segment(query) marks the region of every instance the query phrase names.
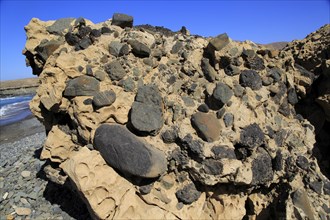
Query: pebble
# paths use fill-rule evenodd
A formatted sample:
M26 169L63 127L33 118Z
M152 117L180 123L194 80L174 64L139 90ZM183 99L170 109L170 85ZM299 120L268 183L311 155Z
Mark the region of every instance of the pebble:
M221 126L219 122L214 114L198 112L193 115L192 114L191 122L193 126L196 130L198 134L204 141L211 142L218 140L220 136Z
M28 171L25 170L21 172L21 176L24 178L30 177L31 173L32 172Z
M14 209L16 210L15 211L17 215L22 216L27 216L31 214L31 209L22 207L18 207Z
M78 200L72 196L65 187L56 186L43 178L34 178L38 174L42 176L40 168L44 167L45 161L41 161L37 158L38 152L44 143L45 137L45 133L38 133L24 138L17 141L1 144L0 147L1 152L0 157L1 164L0 169L1 176L0 180L1 184L1 210L0 219L64 219L68 220L79 219L90 219L87 209L77 205L72 206L72 202ZM68 211L67 214L64 210Z

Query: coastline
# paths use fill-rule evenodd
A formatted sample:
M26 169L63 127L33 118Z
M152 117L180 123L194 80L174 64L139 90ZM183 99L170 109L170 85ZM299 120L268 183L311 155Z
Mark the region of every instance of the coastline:
M0 98L14 96L27 95L31 94L35 94L37 89L39 85L39 79L37 78L27 78L25 79L10 80L4 81L0 81Z
M1 133L0 134L0 145L4 144L5 143L9 143L21 140L22 138L30 136L39 133L45 133L45 130L43 125L32 115L29 116L22 120L8 125L0 126Z

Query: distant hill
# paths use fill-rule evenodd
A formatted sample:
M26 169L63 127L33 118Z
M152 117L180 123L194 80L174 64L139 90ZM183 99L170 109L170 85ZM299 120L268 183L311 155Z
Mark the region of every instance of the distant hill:
M37 78L26 78L24 79L10 80L4 81L0 81L0 97L18 95L23 95L28 94L35 93L36 89L39 85L39 79Z
M264 44L258 44L261 45L267 48L267 49L276 50L281 50L290 42L272 42L274 43Z

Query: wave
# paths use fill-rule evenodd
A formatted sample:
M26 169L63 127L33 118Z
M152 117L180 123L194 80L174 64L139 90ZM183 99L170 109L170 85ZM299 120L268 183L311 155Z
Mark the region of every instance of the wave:
M33 96L16 96L12 97L0 98L0 108L1 108L7 105L17 103L24 101L29 101L31 100Z
M22 120L28 116L32 114L29 107L29 103L32 98L32 96L18 96L20 97L16 97L2 98L0 100L0 126L16 122Z
M11 100L17 98L16 96L12 96L14 97L10 97L0 98L0 101Z
M15 115L24 110L30 109L29 108L29 101L23 101L21 102L14 103L12 104L6 105L0 108L0 118L3 119L14 116Z

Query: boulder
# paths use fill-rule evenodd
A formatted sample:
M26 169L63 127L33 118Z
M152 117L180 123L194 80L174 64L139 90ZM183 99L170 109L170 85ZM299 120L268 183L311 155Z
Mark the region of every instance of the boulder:
M112 41L109 45L109 50L110 54L115 56L118 57L125 55L127 55L129 52L129 48L127 44L124 44L117 41Z
M67 85L64 91L64 96L68 97L83 96L92 96L96 94L99 90L99 81L94 78L95 77L85 76L80 76L67 82Z
M210 44L215 48L215 50L219 51L225 47L225 46L229 44L229 38L227 34L225 33L223 34L221 34L210 40Z
M94 95L93 99L93 103L96 107L100 107L109 106L115 102L116 98L116 93L111 90L107 90L102 92L98 92Z
M189 184L185 186L181 189L176 192L176 196L179 200L180 201L185 204L190 204L198 200L201 194L196 188L194 184L192 183Z
M240 85L244 87L249 87L253 90L259 90L262 86L262 80L260 76L256 71L252 70L243 70L240 75L239 80Z
M218 120L215 115L211 113L207 113L198 112L194 114L193 114L191 118L191 122L198 134L204 141L211 142L218 140L220 136L221 126Z
M271 181L272 181L273 177L272 162L272 160L269 154L262 148L258 148L257 153L257 157L253 160L252 165L252 175L253 173L252 180L252 184L265 184Z
M126 71L125 70L122 66L120 62L116 61L114 61L110 63L105 65L105 70L108 74L111 80L120 80L126 75Z
M133 17L125 14L118 13L114 13L113 17L112 18L111 24L114 25L118 26L122 28L128 27L132 27L133 25Z
M149 57L151 53L151 52L150 48L146 45L136 40L130 40L127 42L131 45L133 54L138 57Z
M43 62L47 62L46 61L50 55L52 55L54 51L60 47L64 42L62 41L51 40L44 43L40 43L35 50L37 51L38 55L42 58Z
M212 95L214 98L215 99L220 102L221 107L222 106L228 102L233 95L233 91L225 84L220 82L221 83L217 83Z
M201 67L204 74L204 76L208 81L213 82L215 80L217 73L211 65L210 66L209 59L203 58L202 61Z
M258 124L254 123L250 125L243 128L240 134L240 144L246 147L250 148L254 148L258 147L262 144L264 143L265 136L263 131L260 128Z
M64 32L66 30L70 28L72 23L74 20L74 18L63 18L55 21L52 25L47 27L46 29L49 33L58 35L62 35Z
M94 146L101 154L107 163L114 168L124 173L145 178L152 178L157 177L167 171L167 163L165 155L154 147L139 139L126 128L120 125L103 124L99 127L96 130L94 138Z
M138 133L143 134L155 135L159 132L162 127L164 122L162 106L162 98L157 87L152 85L147 85L139 88L133 104L131 109L130 120L133 127Z

